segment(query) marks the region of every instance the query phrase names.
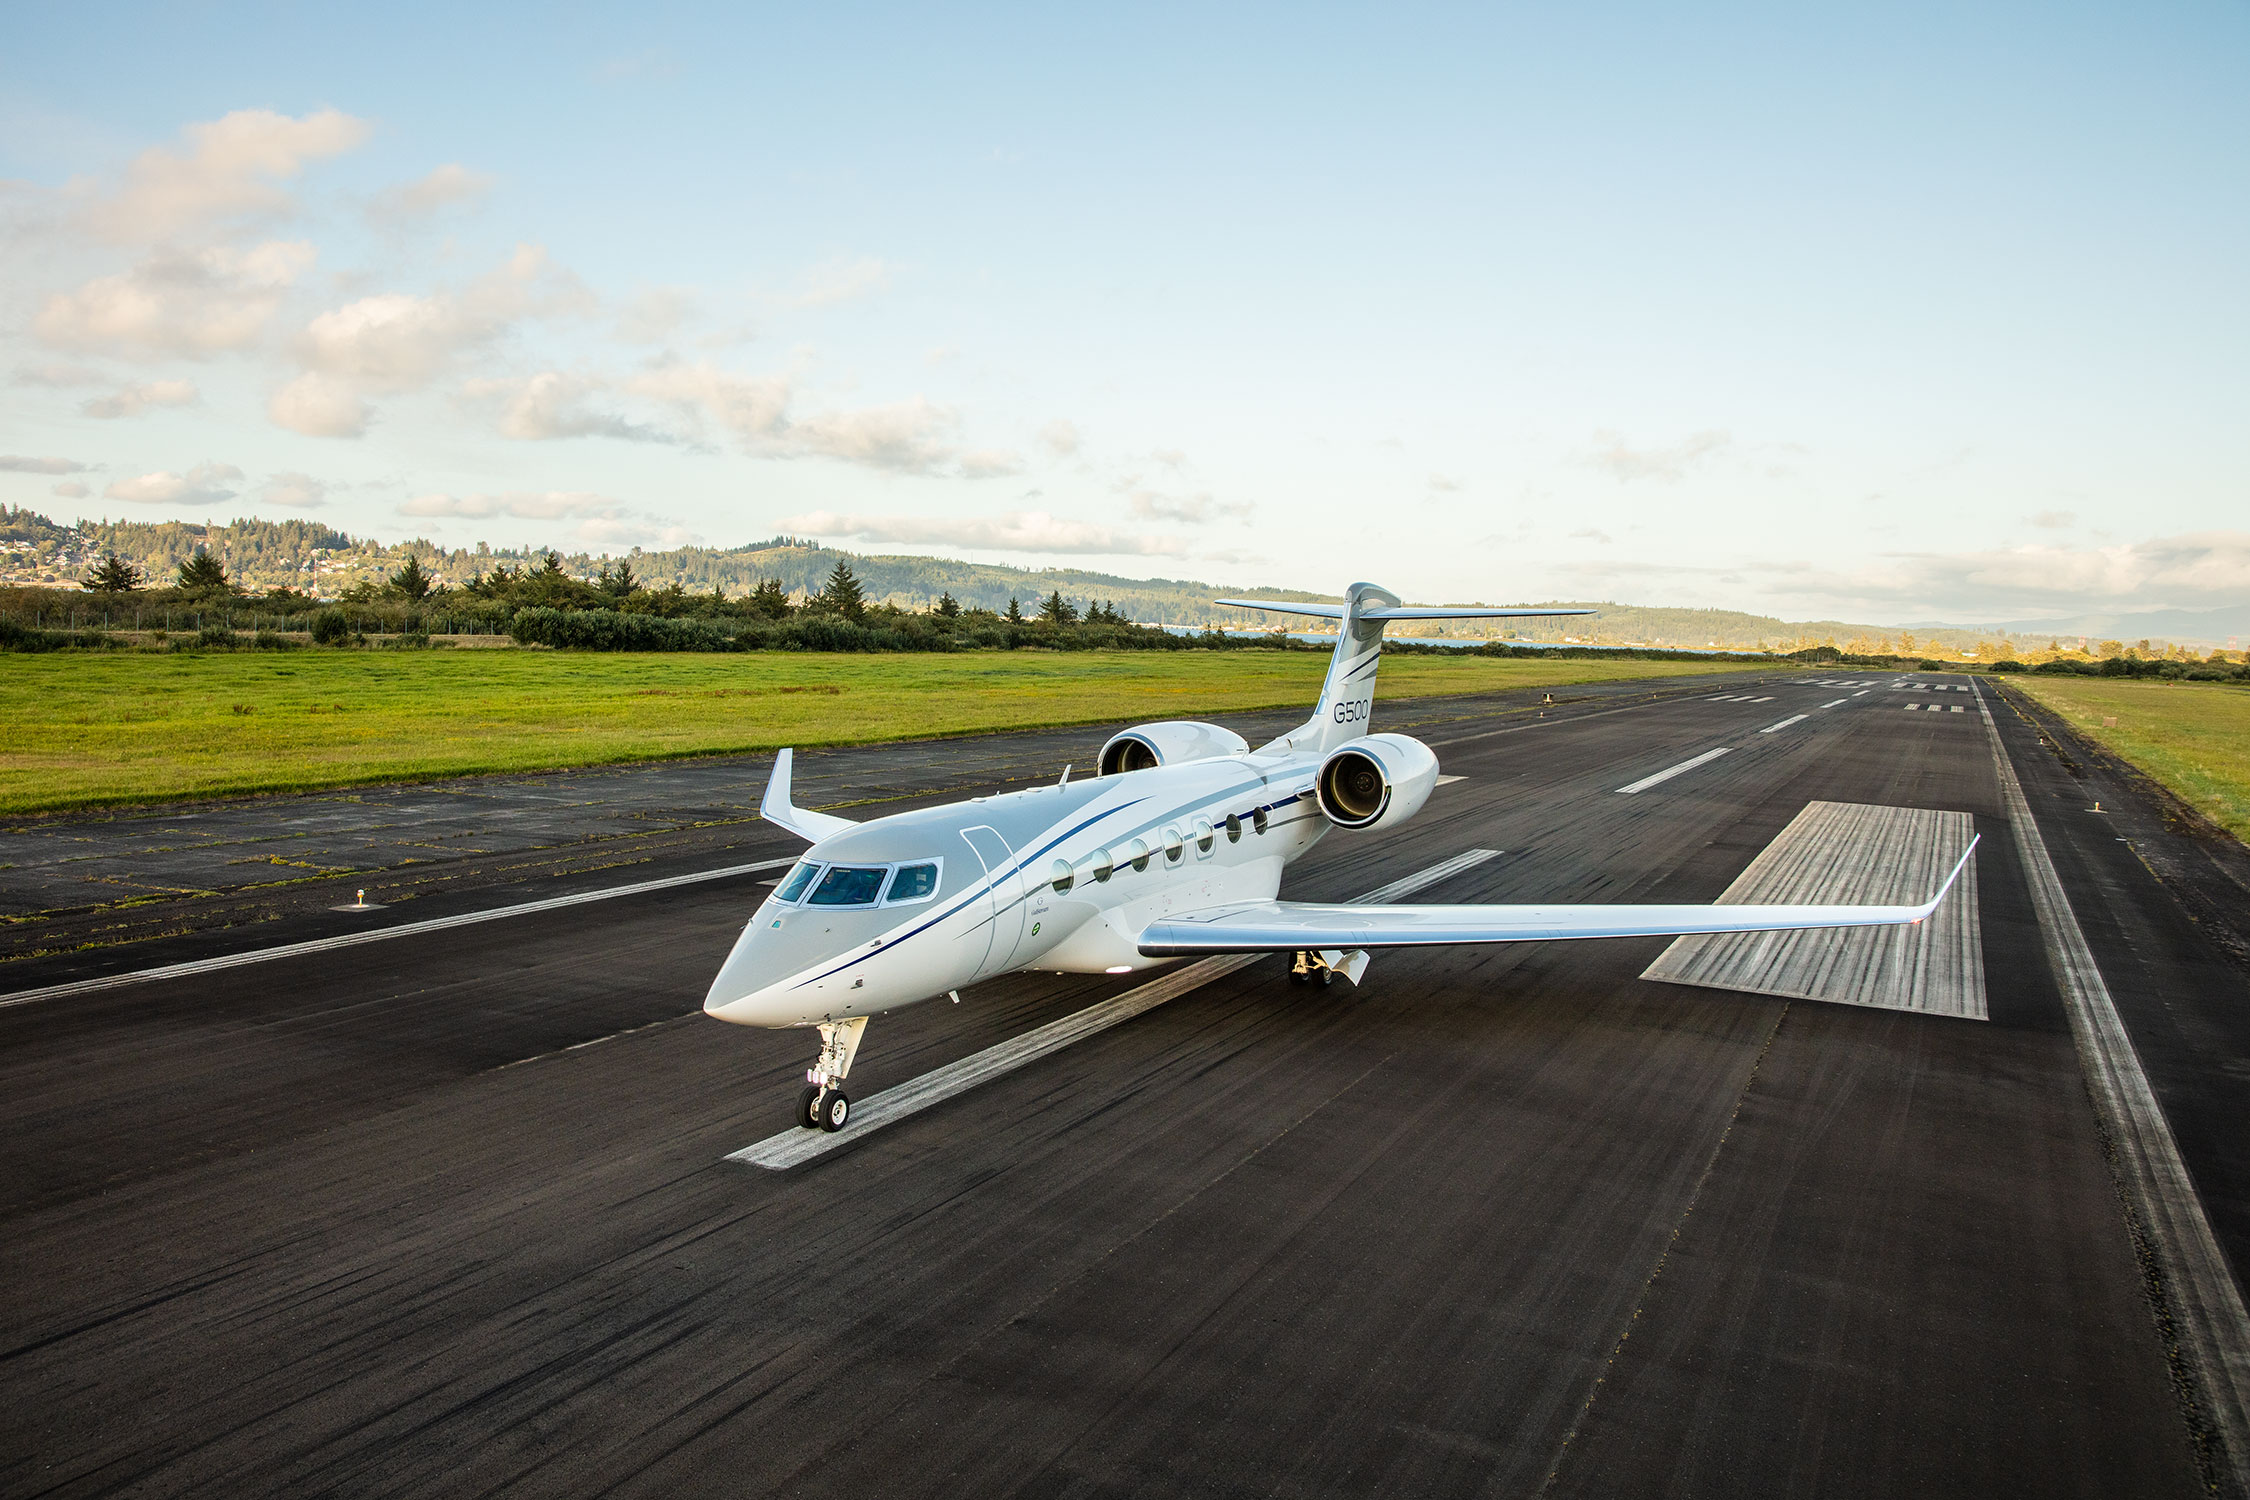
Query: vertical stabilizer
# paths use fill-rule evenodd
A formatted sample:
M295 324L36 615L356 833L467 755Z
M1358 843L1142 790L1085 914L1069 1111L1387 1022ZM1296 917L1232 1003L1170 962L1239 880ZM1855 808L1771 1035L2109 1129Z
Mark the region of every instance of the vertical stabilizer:
M1349 586L1339 620L1338 639L1319 703L1311 718L1294 730L1260 748L1264 751L1300 750L1322 753L1368 733L1385 620L1365 618L1366 611L1397 608L1401 600L1381 587L1365 582Z

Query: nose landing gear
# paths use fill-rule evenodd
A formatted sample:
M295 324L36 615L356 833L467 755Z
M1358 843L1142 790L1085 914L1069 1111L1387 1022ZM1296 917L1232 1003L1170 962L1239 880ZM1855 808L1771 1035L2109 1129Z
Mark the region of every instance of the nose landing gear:
M866 1016L819 1024L823 1045L818 1061L807 1073L808 1086L800 1093L796 1114L796 1125L830 1132L841 1131L848 1121L851 1104L842 1087L867 1024Z

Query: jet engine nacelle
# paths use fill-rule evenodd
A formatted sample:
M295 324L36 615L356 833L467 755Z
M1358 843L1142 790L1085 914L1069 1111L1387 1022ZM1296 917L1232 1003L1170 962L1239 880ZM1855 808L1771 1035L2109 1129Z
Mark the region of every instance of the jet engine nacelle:
M1421 809L1436 784L1439 768L1435 753L1423 743L1405 735L1384 733L1365 736L1331 752L1321 763L1314 790L1320 810L1336 826L1351 829L1397 826Z
M1224 727L1202 721L1166 721L1134 726L1114 736L1103 746L1098 759L1099 774L1107 775L1245 753L1250 749L1246 740Z

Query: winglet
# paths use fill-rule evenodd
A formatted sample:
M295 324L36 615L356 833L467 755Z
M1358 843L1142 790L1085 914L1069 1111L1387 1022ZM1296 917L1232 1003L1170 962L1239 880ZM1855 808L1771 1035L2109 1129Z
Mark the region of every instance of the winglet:
M759 811L764 820L795 834L809 842L814 842L857 825L850 820L823 813L795 808L791 800L791 783L793 767L793 748L783 748L778 753Z
M1970 842L1936 894L1926 903L1917 908L1919 915L1913 919L1917 923L1932 914L1948 893L1971 858L1982 835L1972 835Z

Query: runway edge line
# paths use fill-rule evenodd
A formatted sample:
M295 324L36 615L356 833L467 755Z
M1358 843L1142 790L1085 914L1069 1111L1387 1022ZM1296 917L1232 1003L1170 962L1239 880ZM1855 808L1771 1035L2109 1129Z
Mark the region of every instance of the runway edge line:
M724 1160L780 1171L808 1162L953 1096L1123 1022L1268 956L1262 953L1221 956L1199 961L1150 982L874 1095L854 1106L849 1126L835 1133L797 1127L728 1154ZM1394 901L1495 858L1504 851L1473 849L1344 903L1352 905L1376 905Z
M2211 1469L2238 1496L2250 1496L2250 1313L2212 1229L2179 1149L2057 875L1980 684L1975 698L1990 741L2002 794L2037 916L2097 1112L2114 1145L2115 1173L2155 1257L2182 1361L2217 1449Z
M796 857L790 856L491 909L198 960L57 984L0 996L0 1009L138 984L205 973L542 912L764 871L792 864Z

